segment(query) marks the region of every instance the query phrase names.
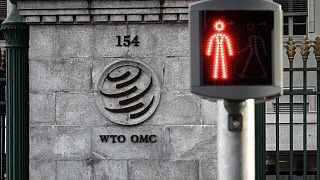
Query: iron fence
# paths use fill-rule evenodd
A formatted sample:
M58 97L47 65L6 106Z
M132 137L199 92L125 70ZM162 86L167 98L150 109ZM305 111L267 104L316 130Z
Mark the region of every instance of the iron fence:
M284 74L284 95L271 102L264 104L260 104L256 106L257 133L256 138L257 180L320 180L320 37L316 37L311 43L306 35L297 45L291 36L285 46L288 61L285 63ZM301 53L295 53L298 46ZM309 52L313 52L313 57Z

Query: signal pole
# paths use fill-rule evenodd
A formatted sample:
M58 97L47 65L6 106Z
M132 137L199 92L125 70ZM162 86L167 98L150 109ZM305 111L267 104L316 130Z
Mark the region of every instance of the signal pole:
M256 161L255 150L255 131L260 131L256 129L255 114L255 101L260 102L264 102L282 95L283 91L282 47L282 11L280 5L270 1L260 0L210 0L197 2L190 5L189 12L190 46L191 54L191 92L202 97L218 99L218 112L217 154L218 180L255 180L256 176L255 165Z
M218 180L255 180L255 133L254 104L255 104L253 99L242 101L218 100L218 118L217 149L217 160Z

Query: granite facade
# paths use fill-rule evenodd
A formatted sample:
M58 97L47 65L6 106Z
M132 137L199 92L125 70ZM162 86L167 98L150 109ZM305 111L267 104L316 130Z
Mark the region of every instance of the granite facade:
M30 143L30 179L81 180L95 179L100 180L148 180L152 179L179 180L216 180L216 115L217 107L216 102L203 99L190 93L189 80L190 66L188 24L188 4L194 1L159 1L155 0L143 1L79 1L73 0L68 2L62 1L19 1L18 6L26 22L30 24ZM130 60L143 62L152 68L159 80L161 91L161 97L158 108L150 118L141 124L130 126L118 125L110 121L99 112L94 96L95 86L103 69L116 60ZM117 36L138 36L141 46L117 47ZM102 141L103 135L112 139Z

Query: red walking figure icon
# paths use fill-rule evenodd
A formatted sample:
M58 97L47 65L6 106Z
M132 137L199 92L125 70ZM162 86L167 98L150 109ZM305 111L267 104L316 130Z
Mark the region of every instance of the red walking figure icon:
M224 22L219 20L220 21L215 22L214 25L214 30L218 32L210 36L210 38L206 54L208 56L212 56L214 64L213 66L212 77L215 80L224 79L222 80L227 80L229 77L228 70L229 70L226 62L227 60L226 54L232 57L233 53L231 45L231 41L229 37L224 33L221 33L225 30L225 26Z

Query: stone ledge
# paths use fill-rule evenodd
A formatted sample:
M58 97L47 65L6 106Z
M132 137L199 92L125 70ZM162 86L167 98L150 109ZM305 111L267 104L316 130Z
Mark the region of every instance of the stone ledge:
M61 24L77 24L106 23L129 23L127 22L144 23L150 22L157 23L169 22L171 23L188 22L188 7L190 3L198 1L199 0L172 0L163 2L160 0L148 0L144 1L134 0L133 1L109 0L77 1L78 0L63 1L59 0L55 1L43 0L30 0L28 1L18 0L18 6L20 13L24 18L24 20L30 24L46 24L50 23Z
M23 20L29 24L87 24L110 23L128 23L132 22L137 23L151 23L149 22L158 23L162 23L166 22L175 23L188 23L188 14L130 14L126 15L122 14L94 15L73 15L72 13L68 14L58 15L49 14L47 15L24 15ZM51 17L56 17L52 19Z

